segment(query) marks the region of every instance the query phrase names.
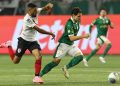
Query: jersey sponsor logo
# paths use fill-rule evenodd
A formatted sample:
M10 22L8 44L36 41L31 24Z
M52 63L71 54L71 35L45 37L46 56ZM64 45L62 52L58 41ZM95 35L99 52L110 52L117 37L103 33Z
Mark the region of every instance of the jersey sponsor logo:
M107 19L106 21L107 25L109 22Z
M32 21L29 19L27 19L27 22L31 24L32 24Z

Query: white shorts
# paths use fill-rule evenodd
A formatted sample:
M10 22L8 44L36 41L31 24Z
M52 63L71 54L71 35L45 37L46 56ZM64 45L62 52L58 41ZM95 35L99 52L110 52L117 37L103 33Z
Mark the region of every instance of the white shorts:
M83 55L83 54L79 48L77 46L73 45L69 45L64 43L60 43L57 47L55 52L54 55L54 59L55 57L62 58L63 57L67 54L73 57L77 55Z
M107 41L109 41L108 38L105 37L105 36L101 36L97 38L97 44L101 45L100 46Z

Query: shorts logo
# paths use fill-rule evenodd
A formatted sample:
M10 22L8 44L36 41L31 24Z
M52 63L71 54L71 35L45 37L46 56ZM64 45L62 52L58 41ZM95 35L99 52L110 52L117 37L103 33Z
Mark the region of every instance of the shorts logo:
M19 54L21 52L21 48L20 48L16 51L18 51Z

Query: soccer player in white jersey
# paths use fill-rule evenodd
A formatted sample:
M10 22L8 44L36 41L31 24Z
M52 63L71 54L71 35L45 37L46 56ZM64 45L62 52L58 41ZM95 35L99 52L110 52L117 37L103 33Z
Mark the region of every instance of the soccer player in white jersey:
M23 55L27 49L32 53L36 60L35 63L35 77L33 78L33 82L36 83L43 83L43 81L40 77L39 74L41 70L41 60L42 58L40 50L41 50L40 46L35 38L36 33L38 32L43 34L47 34L52 36L54 39L55 35L51 32L48 32L40 28L39 29L38 22L38 15L41 11L42 10L47 10L47 12L51 12L50 11L53 6L53 4L49 3L45 6L41 8L37 8L37 6L35 4L31 3L30 2L27 6L27 13L24 18L23 23L24 21L23 29L21 33L19 38L18 39L18 44L17 49L15 54L12 48L11 43L12 42L8 41L7 42L0 45L1 48L6 47L8 48L9 53L11 60L12 58L13 63L18 64L20 61Z

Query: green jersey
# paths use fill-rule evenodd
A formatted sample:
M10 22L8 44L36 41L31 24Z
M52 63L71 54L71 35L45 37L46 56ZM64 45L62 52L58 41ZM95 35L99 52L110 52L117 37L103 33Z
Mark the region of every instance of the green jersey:
M72 18L68 20L65 26L64 32L60 39L59 38L59 43L65 43L66 44L71 45L75 42L73 40L72 42L69 38L69 36L73 36L71 35L76 36L79 30L80 26L80 22L74 23L72 19Z
M108 27L108 26L112 24L111 23L110 19L105 17L105 18L100 17L96 19L90 26L90 31L93 25L96 25L98 34L97 33L97 37L102 36L100 35L106 36L107 35Z

